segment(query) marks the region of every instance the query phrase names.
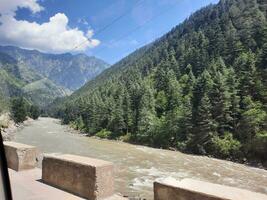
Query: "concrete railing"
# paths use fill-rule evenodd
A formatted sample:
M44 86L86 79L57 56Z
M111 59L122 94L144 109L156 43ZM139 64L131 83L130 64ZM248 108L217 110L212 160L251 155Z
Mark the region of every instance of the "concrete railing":
M5 153L6 155L8 167L14 170L18 171L35 168L37 164L37 161L38 151L36 147L18 143L14 142L4 142Z
M46 183L62 189L90 200L99 200L103 199L116 200L123 200L124 198L114 194L114 179L113 164L105 161L90 158L67 154L61 155L45 155L42 164L42 180ZM177 181L170 181L162 183L156 182L154 184L154 200L267 200L267 195L227 186L189 179L185 179L179 182ZM37 148L32 146L13 142L4 142L5 149L8 165L8 167L17 171L36 167L38 152Z
M42 179L44 182L57 187L75 194L90 200L97 200L106 198L112 196L114 191L113 163L108 162L91 158L65 154L66 155L45 155L42 164Z
M226 186L211 183L200 181L189 179L184 179L180 182L174 181L168 183L164 183L154 182L154 200L267 200L267 196L262 194L249 191L237 188Z

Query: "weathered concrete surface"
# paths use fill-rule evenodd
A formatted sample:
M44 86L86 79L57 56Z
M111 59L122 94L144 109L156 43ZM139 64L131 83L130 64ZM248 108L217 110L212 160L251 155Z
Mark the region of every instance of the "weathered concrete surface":
M178 183L178 181L167 183L162 183L154 182L154 200L267 200L267 196L262 194L249 191L237 188L226 186L216 184L190 179L184 179Z
M18 143L14 142L4 142L5 151L7 160L8 167L17 171L18 171L35 168L37 164L37 161L38 151L36 147Z
M112 163L100 160L84 157L73 155L66 154L62 155L45 155L42 164L42 179L44 182L60 188L88 199L93 200L97 200L106 198L112 196L114 191L114 186L113 165Z
M41 173L42 175L41 169L35 168L35 169L17 172L11 169L9 169L9 174L11 183L13 199L16 200L83 200L84 198L76 196L75 195L59 189L41 182ZM113 195L113 196L104 200L126 200L126 199L117 195Z

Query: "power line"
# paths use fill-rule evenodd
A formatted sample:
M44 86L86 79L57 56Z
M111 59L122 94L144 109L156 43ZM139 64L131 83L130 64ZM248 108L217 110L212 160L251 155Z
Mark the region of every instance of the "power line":
M124 13L116 18L109 24L108 24L100 29L95 33L95 36L99 34L105 30L118 21L122 18L130 13L129 11L130 11L139 4L140 6L144 1L145 0L140 0L136 2L133 7L124 12Z
M166 13L168 11L174 8L174 7L175 6L171 7L159 13L153 17L147 20L142 24L138 26L137 26L131 30L129 31L125 34L121 35L118 39L111 42L111 44L112 44L119 41L124 38L128 36L134 32L135 32L140 29L144 26L150 22ZM100 49L97 50L99 51L95 51L96 54L102 51L101 50L103 50L104 47L103 47Z
M129 14L131 10L139 4L139 5L143 3L145 1L143 0L138 0L134 5L134 6L129 9L119 16L113 20L112 19L111 23L108 24L98 30L94 35L95 36L96 36L101 33L114 24L125 16ZM90 42L90 38L85 38L87 39L83 42L79 44L69 51L71 52L76 49L78 48L88 41Z
M166 29L160 32L155 35L154 36L153 38L148 40L141 45L140 45L132 50L132 48L128 48L125 54L127 54L127 55L131 53L132 52L133 52L142 47L152 43L153 42L157 41L162 35L170 30L169 28Z

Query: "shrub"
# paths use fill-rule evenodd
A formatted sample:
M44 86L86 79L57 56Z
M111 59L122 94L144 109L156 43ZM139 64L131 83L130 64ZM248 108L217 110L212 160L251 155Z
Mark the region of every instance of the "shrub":
M26 120L27 114L28 104L24 98L20 97L16 98L13 98L11 102L11 115L12 119L16 122L14 123L20 123Z
M96 133L95 136L100 137L98 138L106 139L111 138L111 136L112 132L105 129L102 129L102 130Z
M30 117L35 120L39 118L40 114L40 110L38 106L32 105L31 105L29 109L29 117Z
M70 127L76 130L84 131L85 127L82 117L81 116L79 117L74 121L72 121L69 123Z
M186 142L182 142L178 141L176 144L176 148L180 151L185 152L186 150L186 144L187 146Z
M131 140L131 133L127 133L127 134L120 137L120 140L124 142L130 142Z
M0 113L0 128L8 128L10 121L10 117L8 113L3 114L1 115Z
M232 157L237 154L238 154L241 146L240 142L238 140L234 139L232 134L228 132L224 132L226 133L222 136L224 137L214 136L212 139L212 146L213 146L215 151L215 155L218 157L226 158L227 157Z
M258 132L252 141L251 146L251 150L252 154L256 156L256 157L260 157L261 159L266 160L267 158L267 131L261 131L263 132Z

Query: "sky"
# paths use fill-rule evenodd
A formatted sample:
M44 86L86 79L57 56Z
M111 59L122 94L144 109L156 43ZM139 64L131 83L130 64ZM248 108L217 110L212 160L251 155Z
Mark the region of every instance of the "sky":
M43 52L50 53L84 53L90 56L95 56L102 59L110 64L113 64L137 49L153 41L163 35L182 22L194 12L201 8L210 4L218 3L219 0L0 0L0 45L11 45L29 49L36 49Z

